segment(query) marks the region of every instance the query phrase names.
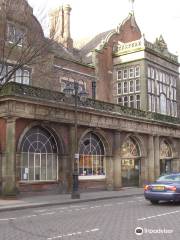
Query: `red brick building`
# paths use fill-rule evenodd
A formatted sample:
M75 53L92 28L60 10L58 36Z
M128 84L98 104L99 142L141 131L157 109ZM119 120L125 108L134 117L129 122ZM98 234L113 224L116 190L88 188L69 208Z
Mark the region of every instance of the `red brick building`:
M94 38L80 49L74 48L70 32L70 13L71 9L69 5L63 6L51 13L51 39L47 39L44 35L41 25L33 14L33 10L25 0L14 0L14 4L8 6L8 12L5 7L9 0L1 1L0 35L3 43L0 49L0 77L2 84L0 92L0 192L4 195L9 195L21 192L44 191L65 192L71 192L75 148L74 123L75 114L74 107L75 97L67 98L62 90L68 85L74 86L78 82L79 91L86 90L90 97L83 103L78 98L78 147L79 159L78 163L80 190L105 189L118 189L124 186L140 186L146 181L152 181L161 173L180 170L179 146L180 142L179 117L178 103L179 97L179 78L177 57L169 52L166 44L162 37L158 38L154 44L148 42L142 34L135 20L134 12L131 12L117 29L101 33ZM30 61L25 61L28 55L44 46L41 55L36 56ZM20 66L22 55L24 60ZM7 84L5 79L9 79Z

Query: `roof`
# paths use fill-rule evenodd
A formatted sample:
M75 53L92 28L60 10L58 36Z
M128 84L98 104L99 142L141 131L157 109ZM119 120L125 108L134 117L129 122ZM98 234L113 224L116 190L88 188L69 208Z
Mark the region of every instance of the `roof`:
M83 46L80 50L82 58L82 60L86 63L92 63L92 51L99 46L102 41L103 40L107 41L107 36L111 33L118 33L119 35L119 40L122 42L129 42L134 41L141 38L141 32L136 22L135 17L133 11L131 14L130 12L126 19L118 26L117 30L113 29L101 33L97 35L90 41Z
M51 43L50 47L51 51L55 54L56 57L66 58L65 59L77 61L81 61L81 56L80 58L79 50L77 49L68 50L68 49L64 47L61 43L58 43L54 41ZM53 40L47 39L50 41L51 41Z
M105 32L103 32L97 35L93 38L80 49L80 51L82 58L85 63L92 63L92 58L91 51L95 49L101 42L101 41L105 39L109 33L113 31L114 29L110 30L109 30Z

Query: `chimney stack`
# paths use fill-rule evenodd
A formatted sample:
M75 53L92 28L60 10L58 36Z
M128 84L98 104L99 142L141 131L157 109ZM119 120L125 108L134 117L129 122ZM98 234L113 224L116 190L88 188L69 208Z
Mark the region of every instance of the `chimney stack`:
M59 43L63 44L67 49L72 49L73 47L73 40L71 39L70 28L70 15L71 9L70 5L65 5L53 10L50 14L50 37Z

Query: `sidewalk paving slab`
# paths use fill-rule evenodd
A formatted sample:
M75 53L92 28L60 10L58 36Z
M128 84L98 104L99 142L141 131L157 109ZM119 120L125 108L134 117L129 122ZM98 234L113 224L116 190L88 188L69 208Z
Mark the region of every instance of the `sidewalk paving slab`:
M49 206L62 205L70 204L87 202L94 201L106 200L116 198L122 198L136 196L143 196L143 188L135 188L131 187L133 188L122 188L121 190L117 191L105 191L89 192L85 192L81 193L81 195L80 199L71 199L71 195L69 194L53 194L37 196L25 197L20 197L16 199L9 200L3 199L0 198L0 212L4 211L8 211L24 209L31 208L45 207Z

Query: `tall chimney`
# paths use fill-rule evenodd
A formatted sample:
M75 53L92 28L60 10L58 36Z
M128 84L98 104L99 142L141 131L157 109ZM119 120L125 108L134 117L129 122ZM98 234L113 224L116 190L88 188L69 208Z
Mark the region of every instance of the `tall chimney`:
M70 5L65 5L63 6L62 6L57 9L56 9L50 13L50 21L51 25L50 30L50 37L52 38L59 43L63 44L67 49L72 49L73 47L73 40L71 39L70 28L70 15L71 9Z
M63 36L64 42L64 46L69 49L72 49L73 47L73 40L71 39L70 28L70 16L71 8L69 4L67 4L63 6L64 16L64 32Z
M63 37L64 27L64 22L63 9L64 8L60 7L56 9L51 12L50 11L49 17L50 15L50 37L57 41L57 42L61 41L58 39Z

